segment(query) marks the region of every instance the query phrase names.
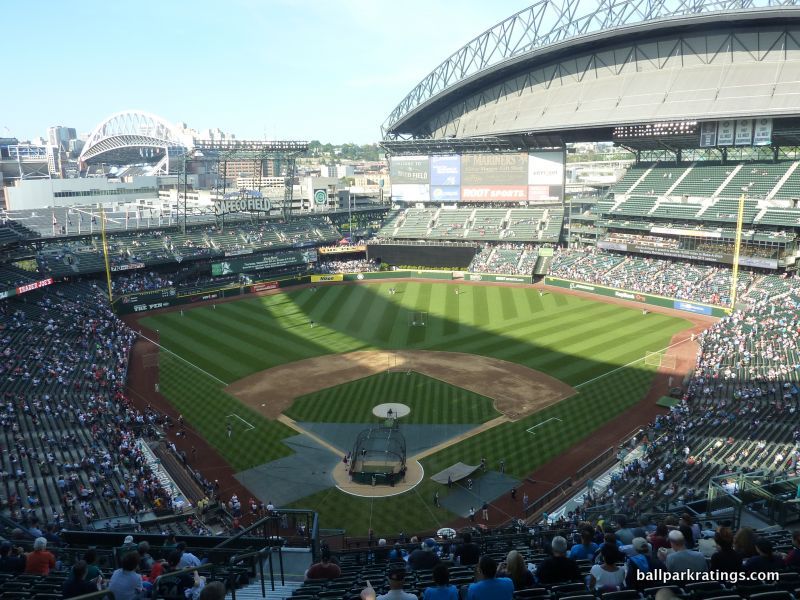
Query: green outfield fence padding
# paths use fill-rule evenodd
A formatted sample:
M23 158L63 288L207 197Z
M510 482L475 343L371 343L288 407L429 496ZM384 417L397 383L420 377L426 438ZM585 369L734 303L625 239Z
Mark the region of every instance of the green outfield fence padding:
M726 310L720 307L696 302L692 302L615 288L600 285L574 281L549 276L544 278L546 285L590 293L597 295L636 302L646 305L651 305L674 309L692 313L718 317L723 317L727 315Z

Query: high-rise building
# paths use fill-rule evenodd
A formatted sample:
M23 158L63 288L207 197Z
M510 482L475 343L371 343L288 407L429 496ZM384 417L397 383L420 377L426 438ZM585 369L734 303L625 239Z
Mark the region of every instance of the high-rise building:
M48 129L48 145L58 148L60 150L66 151L68 148L70 140L74 140L77 139L77 133L75 128L70 128L62 126L53 126Z

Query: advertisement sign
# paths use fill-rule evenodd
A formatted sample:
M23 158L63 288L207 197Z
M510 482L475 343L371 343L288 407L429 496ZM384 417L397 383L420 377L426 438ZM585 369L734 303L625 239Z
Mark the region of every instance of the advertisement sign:
M391 193L393 201L404 202L425 202L430 200L430 190L428 184L397 184L393 183Z
M279 288L279 281L269 281L267 282L256 283L251 286L251 292L255 293Z
M663 227L652 227L650 231L653 233L658 234L682 236L710 238L721 238L722 236L721 232L717 231L692 230Z
M552 202L561 200L561 192L563 188L560 186L550 186L530 185L528 188L528 201L547 201Z
M119 265L110 265L110 271L115 272L119 272L123 271L141 269L145 267L145 264L140 262L135 263L131 263Z
M226 257L235 256L248 255L253 253L253 248L241 248L243 249L226 250L224 254Z
M528 155L524 153L514 153L512 154L464 154L461 159L461 180L462 186L528 186Z
M432 186L460 186L461 182L461 160L459 155L449 155L447 156L432 156L430 160L430 182Z
M340 274L332 274L316 275L312 274L310 279L311 283L324 282L343 281L343 274L339 273Z
M738 119L736 123L735 146L748 146L752 144L752 139L753 121L750 119Z
M718 138L717 142L719 146L730 146L734 145L734 141L735 121L731 120L723 120L719 122L718 131Z
M701 148L710 147L715 147L717 139L717 121L710 121L708 122L704 122L700 124L700 141L699 145Z
M681 310L698 314L708 315L712 315L712 310L710 306L705 306L696 304L689 302L676 300L674 303L674 308Z
M49 278L42 280L21 286L16 288L16 294L19 295L45 287L50 285L54 283L53 278Z
M770 145L772 142L772 119L768 118L755 119L755 128L753 141L753 145L758 146Z
M462 186L461 195L463 201L484 201L488 202L499 201L526 201L528 198L528 185L502 185L470 186L466 185Z
M257 271L280 267L313 262L317 260L317 253L313 250L307 251L294 251L272 254L267 254L245 259L235 259L218 263L212 263L212 276L218 276L244 272Z
M397 184L428 184L430 179L430 168L429 157L425 156L400 156L390 158L390 176L393 187Z
M438 202L456 202L460 199L461 193L461 188L458 186L443 186L431 185L430 192L430 200Z
M554 185L561 186L564 182L564 176L563 153L559 151L551 152L532 152L529 154L528 171L528 185Z

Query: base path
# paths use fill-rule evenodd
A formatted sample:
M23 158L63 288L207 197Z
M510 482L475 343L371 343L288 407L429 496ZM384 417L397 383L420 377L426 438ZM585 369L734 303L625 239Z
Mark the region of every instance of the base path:
M534 413L573 395L575 391L572 387L543 373L515 363L477 355L452 352L417 351L360 351L343 354L319 356L271 368L246 377L228 386L225 391L267 418L276 419L300 396L390 370L395 371L414 371L422 374L491 398L497 411L513 420Z

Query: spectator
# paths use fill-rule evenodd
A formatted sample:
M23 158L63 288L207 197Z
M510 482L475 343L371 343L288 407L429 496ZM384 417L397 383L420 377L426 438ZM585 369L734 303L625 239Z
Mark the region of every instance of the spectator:
M604 542L596 554L595 559L598 564L602 564L601 552L605 549L609 552L614 562L625 562L626 556L621 549L622 547L620 541L618 540L613 532L606 532L604 535Z
M618 557L618 550L610 545L605 544L600 553L602 561L601 564L593 565L590 570L589 577L589 588L594 591L603 593L604 592L619 590L625 582L626 572L625 567L619 567L615 564Z
M756 548L757 535L753 529L748 527L740 527L734 537L733 546L736 552L745 560L759 555Z
M672 530L668 536L673 552L667 555L666 560L666 566L669 572L694 572L692 573L706 572L708 568L706 559L702 553L692 550L686 548L685 538L681 532L677 530Z
M580 531L581 542L580 544L576 544L570 549L569 558L576 560L592 560L600 547L593 541L592 542L593 534L592 528L586 527Z
M773 544L768 540L757 540L756 546L757 556L750 558L744 562L744 569L746 573L763 572L771 572L783 570L784 565L780 559L774 555L774 551Z
M405 570L395 569L388 574L389 587L389 591L385 594L377 596L377 600L419 600L416 595L408 593L403 590L405 575Z
M29 574L44 575L48 575L50 570L54 569L56 565L54 555L46 549L47 545L47 540L42 537L37 537L34 542L33 547L33 551L27 554L26 559L25 573Z
M581 576L580 570L576 561L566 556L567 545L567 541L564 537L556 536L551 540L551 548L552 556L547 558L540 563L536 573L539 583L548 585L580 580Z
M15 547L8 541L3 541L0 545L0 573L6 573L17 574L22 572L25 568L26 564L26 560L21 548Z
M408 557L408 565L413 570L430 570L440 561L436 553L437 546L435 541L431 538L425 539L420 548L414 550Z
M163 566L163 571L160 576L161 580L170 584L174 584L175 590L180 598L184 597L186 592L194 588L198 584L197 579L187 573L183 573L169 577L170 574L180 570L178 566L182 554L178 550L174 550L168 555L166 563ZM153 577L153 572L158 564L157 562L151 572L151 580ZM155 578L153 582L155 585Z
M66 599L98 591L98 582L86 579L87 571L87 563L83 560L78 560L73 566L70 575L64 583L62 589L62 598Z
M390 562L404 562L404 558L407 556L407 552L402 548L399 542L396 542L392 549L389 553L388 558Z
M649 538L653 554L656 555L660 549L670 547L668 536L669 530L664 522L659 522L655 531Z
M328 580L338 578L341 574L341 568L331 560L330 550L324 549L321 553L320 562L311 565L305 574L306 580Z
M97 563L97 553L95 549L91 548L84 553L84 559L87 564L87 568L86 579L90 581L95 580L102 575Z
M140 558L137 551L127 552L122 558L121 563L121 568L115 570L110 578L108 586L109 591L114 593L115 600L134 600L140 597L143 592L143 582L142 578L136 571L138 567Z
M186 542L179 542L176 547L177 551L181 553L181 558L178 565L179 570L191 567L198 567L202 564L200 559L192 553L186 551Z
M462 543L456 547L454 554L460 565L465 566L475 565L478 564L480 557L480 548L477 543L472 542L471 534L467 532L462 535Z
M504 578L497 578L496 575L498 566L495 560L485 555L480 558L476 575L477 582L469 585L467 596L467 600L512 600L514 592L514 584L510 579Z
M650 546L644 538L638 537L632 540L632 546L634 554L627 559L626 566L626 587L630 589L635 589L642 590L648 587L655 587L659 582L651 578L647 580L644 579L640 580L638 573L646 574L650 573L652 574L659 570L663 570L666 567L657 559L652 557L650 553Z
M522 590L533 586L534 580L532 573L528 570L525 562L521 554L515 550L511 550L508 554L505 562L498 566L497 577L504 577L509 578L513 582L515 591Z
M212 581L205 585L199 595L199 600L224 600L226 595L226 589L224 584L220 581Z
M785 566L794 568L795 570L800 569L800 530L795 530L792 535L792 549L785 555L784 562Z
M377 543L377 547L373 550L373 558L374 562L379 563L388 560L390 550L387 546L387 542L385 538L380 538Z
M721 526L716 531L714 537L718 550L711 556L710 561L711 569L719 572L729 574L742 572L742 558L733 548L733 542L734 538L732 530L728 527Z
M154 564L154 560L150 553L150 544L146 541L141 541L138 545L137 550L140 557L139 569L145 572L149 572ZM189 566L197 566L195 565L186 565Z
M432 578L435 585L427 587L424 591L422 600L458 600L459 597L457 588L453 585L449 584L449 571L446 565L439 563L433 569L432 574Z
M634 535L632 529L629 528L627 524L627 520L624 515L620 515L617 520L619 528L616 532L616 539L620 541L622 545L631 545Z

